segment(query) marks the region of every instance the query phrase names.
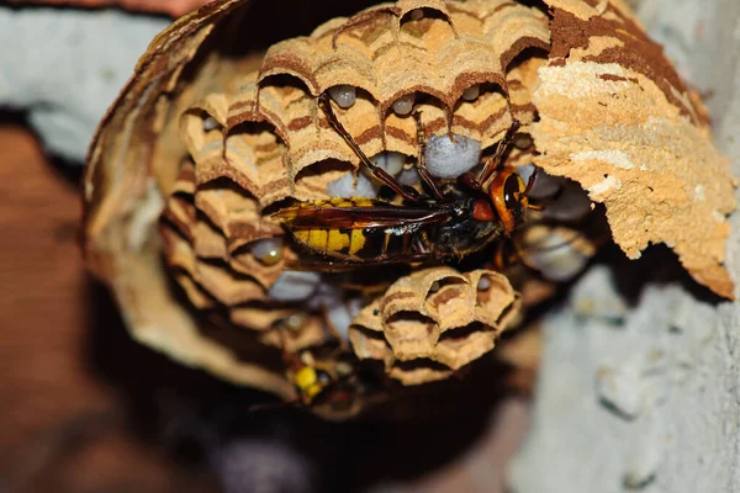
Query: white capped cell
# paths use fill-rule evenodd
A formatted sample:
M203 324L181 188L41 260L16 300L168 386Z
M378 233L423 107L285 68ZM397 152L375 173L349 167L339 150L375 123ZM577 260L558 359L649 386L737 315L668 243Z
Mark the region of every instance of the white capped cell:
M388 173L394 176L400 174L407 156L398 152L386 151L378 154L371 158L371 161L376 165L383 169Z
M532 175L537 171L532 187L528 192L529 197L535 199L543 199L551 197L560 191L565 179L560 177L554 177L547 174L541 169L532 164L526 164L516 168L516 172L527 185Z
M203 121L203 130L206 132L216 129L220 126L218 122L211 116L207 116Z
M414 106L415 98L415 94L409 94L400 98L393 103L392 108L394 112L399 116L405 116L409 115L412 111Z
M566 235L558 231L554 231L549 235L542 239L530 248L525 248L525 262L528 266L537 270L548 280L559 282L567 281L579 274L590 260L591 255L579 249L573 243L576 232Z
M346 198L356 197L375 198L377 195L377 191L373 183L368 177L361 173L356 175L352 172L348 172L328 184L327 188L327 192L330 196Z
M420 179L418 172L415 168L408 168L410 169L405 169L398 174L397 180L400 184L408 186L413 186L418 183L419 183Z
M476 84L472 86L465 89L462 95L462 99L469 102L475 101L479 97L480 93L480 86Z
M301 301L306 299L314 293L320 281L320 275L314 272L298 271L284 271L270 288L268 294L273 300L287 302Z
M269 266L277 264L282 259L283 243L282 238L269 238L267 239L257 240L250 245L250 253L261 263Z
M477 287L478 291L486 291L490 288L492 284L490 279L489 277L484 275L480 277Z
M564 179L559 179L559 192L555 200L549 200L543 214L549 219L554 219L560 221L573 221L581 219L591 211L591 202L588 196L577 183ZM535 193L529 195L535 197ZM539 181L539 176L535 179ZM533 187L532 192L536 192Z
M328 92L331 98L335 101L337 105L344 109L347 109L353 106L356 100L356 87L349 85L338 85L330 88Z
M446 134L431 136L426 144L424 153L428 170L431 175L441 178L455 178L473 168L479 163L481 150L479 141L456 134Z

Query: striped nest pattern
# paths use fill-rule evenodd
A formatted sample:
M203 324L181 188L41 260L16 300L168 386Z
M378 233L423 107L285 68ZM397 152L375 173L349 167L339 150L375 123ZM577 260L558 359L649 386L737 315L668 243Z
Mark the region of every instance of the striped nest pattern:
M542 57L513 62L524 50L549 46L547 18L540 10L506 2L402 2L374 7L348 19L334 19L320 26L309 37L286 40L268 48L259 68L230 82L227 92L211 93L185 111L180 121L180 134L191 158L182 166L167 203L162 229L166 257L177 280L198 309L226 306L232 323L262 332L262 342L280 344L282 340L274 334L290 309L270 301L269 290L285 267L286 260L297 258L288 244L284 245L280 263L265 266L249 252L255 241L282 237L282 229L261 211L286 198L305 200L328 198L327 184L360 166L359 159L331 127L317 105L317 95L336 86L351 86L358 91L353 105L340 110L339 117L368 156L392 150L415 158L418 152L414 119L393 111L393 102L414 95L427 134L455 133L480 141L483 148L495 146L515 118L526 124L535 118L527 83ZM461 322L458 328L467 327L465 339L469 343L439 344L440 354L425 355L433 367L406 372L398 365L388 369L390 375L408 384L438 379L492 349L495 337L506 325L503 321L483 323L479 308L477 317ZM322 331L317 316L311 316L305 327L294 333L288 350L295 351L321 343L324 338L339 335ZM468 291L448 289L444 292L459 297L458 304L470 312L476 304ZM510 285L496 276L504 307L509 308L515 297ZM382 359L408 360L408 355L391 343ZM389 340L398 339L396 324L389 322L396 312L382 316ZM468 279L441 267L433 274L444 279ZM438 316L432 332L447 331L450 321ZM430 73L427 67L450 66L451 70ZM418 277L401 279L409 291ZM475 88L478 97L463 99L464 92Z
M268 390L289 399L297 395L285 371L282 348L293 354L339 338L337 327L319 310L273 300L270 294L297 255L286 241L269 263L255 254L255 244L280 238L283 230L265 214L287 200L328 199L330 184L359 169L359 161L317 108L318 95L351 87L351 101L338 101L337 116L367 155L396 151L412 162L417 155L416 127L405 102L421 111L426 137L450 132L476 140L485 152L497 144L515 118L532 138L533 146L513 156L513 163L533 162L552 176L565 177L581 185L593 202L603 203L615 243L634 259L651 243L666 243L694 278L720 295L732 297L734 287L724 267L729 212L734 210L733 183L728 164L712 145L706 112L698 97L683 84L657 44L648 39L623 0L466 1L408 0L374 6L350 17L327 20L307 36L262 45L249 37L267 22L282 22L275 6L268 20L249 0L221 0L177 21L153 41L126 88L103 121L91 148L85 188L86 253L90 267L113 287L133 336L189 365L199 366L232 381ZM442 378L490 349L517 309L516 297L507 281L490 271L454 272L444 267L403 277L386 290L364 299L348 330L357 357L381 361L388 375L409 384ZM499 300L494 308L482 302L475 275L485 276ZM388 299L398 290L411 294L401 316ZM282 323L298 312L303 327L285 338ZM174 279L190 301L185 304L169 283ZM445 292L451 300L432 307ZM415 334L406 341L398 334Z
M450 268L437 268L418 271L397 281L378 299L361 310L353 322L349 336L356 354L361 358L382 361L390 375L405 384L414 384L447 378L454 371L471 362L492 349L496 338L509 324L517 313L518 298L506 277L497 272L480 270L462 274Z

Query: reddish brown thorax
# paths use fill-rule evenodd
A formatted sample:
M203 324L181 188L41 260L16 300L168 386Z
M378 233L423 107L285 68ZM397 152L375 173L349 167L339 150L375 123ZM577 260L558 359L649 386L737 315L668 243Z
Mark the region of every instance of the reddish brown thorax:
M495 216L493 210L489 201L484 199L479 199L474 202L472 215L475 220L480 221L492 221Z

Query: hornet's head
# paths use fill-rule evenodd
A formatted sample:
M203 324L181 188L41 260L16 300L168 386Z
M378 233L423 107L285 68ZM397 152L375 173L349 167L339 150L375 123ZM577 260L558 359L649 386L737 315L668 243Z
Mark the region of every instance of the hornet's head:
M508 236L521 224L524 218L524 211L531 207L526 194L531 186L533 175L529 184L525 183L512 167L504 167L496 174L489 187L487 194L489 200L481 198L474 203L473 218L479 221L492 221L498 218L502 225L504 231Z

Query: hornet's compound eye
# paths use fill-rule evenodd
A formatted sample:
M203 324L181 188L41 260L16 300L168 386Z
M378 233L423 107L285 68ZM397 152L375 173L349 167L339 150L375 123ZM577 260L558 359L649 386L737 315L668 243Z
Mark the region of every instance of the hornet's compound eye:
M489 195L504 229L507 234L512 232L516 227L522 216L523 209L527 207L527 199L525 194L526 186L520 176L515 172L513 168L506 167L498 173L491 184L489 191Z
M520 176L516 173L512 173L505 180L503 188L503 202L508 209L513 210L521 205L521 200L526 189L526 185Z

